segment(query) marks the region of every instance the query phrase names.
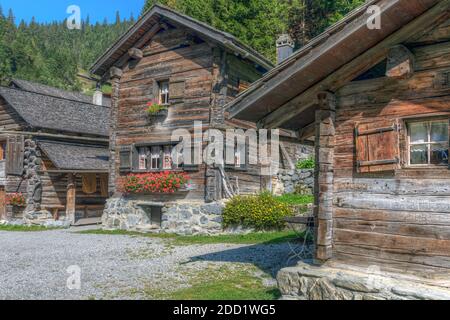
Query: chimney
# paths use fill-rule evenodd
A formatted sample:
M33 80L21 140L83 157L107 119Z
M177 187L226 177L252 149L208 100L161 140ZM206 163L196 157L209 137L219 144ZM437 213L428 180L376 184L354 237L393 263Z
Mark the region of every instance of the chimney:
M95 90L93 97L93 104L96 105L102 106L103 104L103 94L101 90L100 84L98 83Z
M277 54L277 64L281 63L288 58L294 53L294 42L291 37L287 34L283 34L282 33L276 42Z

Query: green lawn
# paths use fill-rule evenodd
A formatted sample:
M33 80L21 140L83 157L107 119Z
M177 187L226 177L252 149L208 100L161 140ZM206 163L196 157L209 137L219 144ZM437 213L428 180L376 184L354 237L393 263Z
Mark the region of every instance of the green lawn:
M226 276L220 277L216 280L199 281L188 288L178 290L170 294L167 298L171 300L275 300L280 298L280 291L275 287L270 288L263 286L262 279L256 277L247 272L243 271L244 272L236 272L226 273Z
M278 200L284 203L291 205L307 205L313 203L314 199L315 198L311 195L306 195L290 194L287 194L277 197Z
M55 230L53 229L52 229L40 226L24 226L6 225L0 225L0 231L20 232L35 232L44 231Z
M182 284L175 281L173 284L174 289L160 288L154 283L145 285L144 289L132 289L125 292L130 296L136 296L154 300L213 300L217 301L230 300L274 300L279 299L281 295L279 290L274 286L266 286L262 283L264 278L270 278L267 274L257 275L258 271L256 267L233 265L235 266L212 266L188 276L187 287L181 288L177 288L181 285L186 286L186 283Z
M218 243L239 244L272 244L283 243L295 239L296 237L295 233L291 231L265 232L257 233L251 233L243 235L238 235L232 234L212 236L203 235L185 236L180 236L172 234L161 234L143 233L124 231L119 230L111 231L102 230L98 229L99 230L90 230L78 232L76 233L83 234L112 235L121 235L145 237L153 238L168 239L172 241L174 245L214 244Z

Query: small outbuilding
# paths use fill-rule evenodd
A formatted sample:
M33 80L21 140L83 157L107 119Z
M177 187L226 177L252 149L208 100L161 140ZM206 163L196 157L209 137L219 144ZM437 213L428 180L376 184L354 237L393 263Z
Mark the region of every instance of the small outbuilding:
M6 220L10 222L41 224L49 226L61 226L87 224L100 222L105 203L108 196L108 165L109 155L108 150L109 106L94 105L91 97L22 80L13 80L9 87L0 87L0 220ZM106 98L102 103L109 103Z

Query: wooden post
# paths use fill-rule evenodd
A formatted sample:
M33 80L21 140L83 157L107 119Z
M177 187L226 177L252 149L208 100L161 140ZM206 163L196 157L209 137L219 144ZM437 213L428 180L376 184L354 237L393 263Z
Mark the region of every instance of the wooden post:
M213 60L213 82L210 113L210 129L225 129L225 123L224 106L226 102L228 80L227 75L227 53L219 48L214 48L213 51L214 55ZM206 169L206 189L205 201L210 202L217 201L222 199L222 179L219 170L213 165L208 165Z
M66 218L70 220L72 225L75 224L75 220L76 198L76 181L75 174L69 172L68 177L67 189L66 202Z
M314 211L316 232L315 233L315 244L316 242L315 259L319 265L332 258L333 222L333 179L335 132L336 99L334 95L328 92L323 92L318 95L319 103L319 107L316 113L315 156L316 154L315 183L315 207Z
M117 191L116 184L116 178L118 170L119 164L118 149L116 145L116 131L118 119L119 105L119 100L120 80L123 74L121 70L116 67L112 67L110 71L110 75L112 87L111 106L110 112L109 143L110 154L109 165L109 195L111 196Z

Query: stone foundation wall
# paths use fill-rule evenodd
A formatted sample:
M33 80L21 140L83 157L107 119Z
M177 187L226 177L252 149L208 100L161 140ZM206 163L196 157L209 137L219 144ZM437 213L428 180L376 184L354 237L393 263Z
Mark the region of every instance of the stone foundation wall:
M173 202L161 203L122 198L111 198L107 202L102 219L104 229L115 229L144 232L158 232L173 233L182 235L205 234L215 234L223 232L222 223L222 214L225 203L219 202L206 204L201 202ZM162 212L161 225L156 225L151 223L151 219L148 212L144 208L152 206L157 207L161 207Z
M338 268L312 266L301 262L297 267L282 269L277 276L279 288L283 295L283 299L288 300L450 300L450 288L440 283L430 283L416 278L412 279L408 279L398 274L390 274L382 272L377 268L369 268L358 271L350 270L346 267Z
M294 170L281 170L278 174L275 179L274 188L274 192L279 195L287 193L313 194L314 182L314 169L296 169Z

